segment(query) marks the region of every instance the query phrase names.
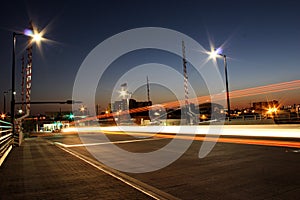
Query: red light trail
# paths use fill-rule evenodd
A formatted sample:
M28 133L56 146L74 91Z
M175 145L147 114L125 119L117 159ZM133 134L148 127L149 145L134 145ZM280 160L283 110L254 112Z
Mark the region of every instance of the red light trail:
M280 92L285 91L300 89L300 80L296 80L292 81L272 84L250 88L243 89L239 90L235 90L230 92L230 98L233 99L238 98L258 95L270 93L276 93ZM120 115L131 113L136 113L143 112L147 111L151 109L151 106L145 106L147 107L136 108L130 109L129 112L127 110L119 112L105 114L99 115L96 117L91 117L80 120L81 121L87 121L91 120L107 118ZM216 101L222 100L226 99L225 92L222 93L209 95L199 97L192 99L188 100L192 103L196 104L208 102L213 98L215 102ZM185 100L180 100L176 101L163 103L159 104L165 108L176 108L181 106L179 105L184 105Z

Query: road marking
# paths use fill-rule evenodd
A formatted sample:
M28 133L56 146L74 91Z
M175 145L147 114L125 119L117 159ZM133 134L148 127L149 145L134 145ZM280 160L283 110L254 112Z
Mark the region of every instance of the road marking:
M121 141L109 142L93 143L74 144L70 145L58 142L53 142L56 144L67 148L74 147L91 146L101 145L110 144L123 144L128 143L141 142L157 140L161 140L165 138L146 138L148 139L143 139L129 140Z
M179 198L175 197L172 195L156 188L138 180L125 174L113 169L106 166L101 163L94 160L77 152L73 151L75 150L68 149L56 143L55 142L56 146L66 152L76 157L92 166L101 171L111 176L137 190L145 194L154 199L159 200L179 200ZM54 143L53 142L47 141L52 144Z

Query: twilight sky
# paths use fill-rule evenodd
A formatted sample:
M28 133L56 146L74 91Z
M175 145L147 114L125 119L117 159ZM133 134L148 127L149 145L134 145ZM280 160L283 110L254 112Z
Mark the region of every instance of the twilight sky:
M11 89L11 67L12 31L21 31L27 27L30 18L39 29L46 29L45 37L53 42L43 43L40 52L35 45L33 55L32 100L62 100L71 99L73 85L77 71L90 51L100 43L111 36L130 29L142 27L161 27L175 30L184 33L198 42L206 49L210 50L209 39L217 46L224 45L224 52L228 57L228 71L230 90L234 90L295 80L299 80L300 70L300 22L299 2L295 0L275 1L265 1L259 0L239 1L205 1L201 0L189 1L158 1L154 0L148 1L117 0L103 1L63 1L17 1L7 1L1 4L0 23L0 93L2 98L4 91ZM114 62L99 85L96 101L104 108L109 103L110 89L120 76L134 66L151 62L163 63L172 67L182 73L182 60L177 56L153 50L146 50L132 53L122 57ZM247 105L251 102L278 99L284 104L300 103L300 89L283 92L237 99L232 99L232 108ZM165 89L154 86L150 96L155 103L172 100L171 93ZM24 44L27 40L18 36L17 43L17 87L20 94L20 61ZM197 85L200 77L194 73L193 69L188 69L190 82ZM131 91L138 100L147 100L142 88L137 91ZM205 87L200 80L200 86L195 89L198 96L205 95ZM57 109L58 105L45 107L37 106L33 107L33 111ZM221 73L223 73L223 64L220 58L218 62ZM3 97L0 102L2 112Z

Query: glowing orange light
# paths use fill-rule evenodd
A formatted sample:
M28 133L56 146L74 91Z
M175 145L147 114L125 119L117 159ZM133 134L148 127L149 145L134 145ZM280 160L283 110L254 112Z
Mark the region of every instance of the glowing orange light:
M201 118L203 120L207 119L207 116L205 115L201 115L200 119Z
M277 113L278 109L274 106L275 107L269 107L267 113L270 114Z
M1 114L1 118L3 119L7 116L5 114Z
M84 112L85 111L85 107L83 106L81 106L80 109L81 112Z

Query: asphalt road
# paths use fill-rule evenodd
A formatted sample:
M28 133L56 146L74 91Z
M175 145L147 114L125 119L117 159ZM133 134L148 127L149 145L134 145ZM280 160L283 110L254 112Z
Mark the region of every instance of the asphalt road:
M33 138L25 141L21 147L14 148L0 168L0 199L6 200L25 199L31 200L40 199L58 200L75 199L137 199L154 199L125 183L100 170L96 167L84 162L73 155L66 152L46 141L38 138Z
M177 151L181 151L181 142L178 143L178 148L164 149L168 144L173 142L172 136L168 135L149 137L145 137L145 135L128 135L113 133L106 133L109 142L103 137L104 133L97 133L85 133L79 136L70 134L66 135L58 135L45 138L57 146L81 158L87 162L96 163L100 162L105 163L111 161L112 165L116 164L133 173L123 172L119 172L107 167L108 171L111 171L118 176L125 177L138 185L147 185L142 188L148 188L150 192L154 190L163 195L169 195L170 199L174 197L181 199L283 199L299 199L300 189L300 153L299 148L284 146L276 146L277 142L288 143L277 138L270 142L274 142L275 146L270 145L265 145L267 138L255 138L247 137L246 139L257 140L255 141L263 140L264 142L256 144L243 144L242 138L236 138L240 143L235 143L230 141L217 143L206 157L200 159L198 155L203 142L201 138L194 140L188 137L175 140L182 141L191 141L190 147L177 159L171 164L155 171L142 173L134 173L139 171L148 170L156 166L155 162L164 160ZM117 146L124 151L143 155L147 156L147 153L162 150L162 154L167 152L167 157L156 157L154 159L144 160L141 164L140 160L129 159L119 154L112 148ZM298 139L291 141L299 144ZM85 146L82 145L82 141L85 141Z

